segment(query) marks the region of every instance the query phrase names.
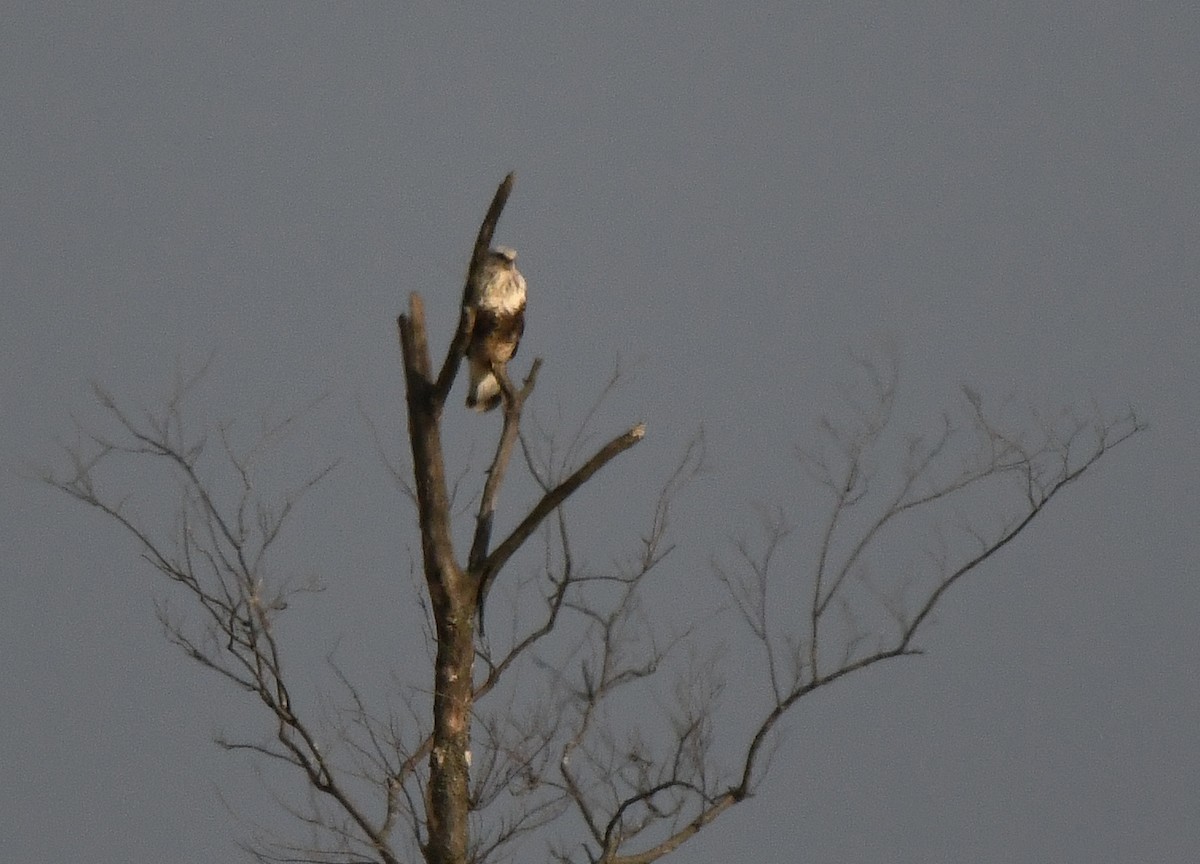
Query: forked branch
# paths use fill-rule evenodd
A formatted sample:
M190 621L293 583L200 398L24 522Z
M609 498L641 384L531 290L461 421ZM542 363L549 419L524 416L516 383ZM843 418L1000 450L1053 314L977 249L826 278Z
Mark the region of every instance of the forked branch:
M780 566L776 553L782 536L777 514L769 515L761 550L751 549L748 540L738 546L742 565L750 570L741 580L723 569L719 572L752 639L762 642L769 661L759 668L771 698L760 720L748 730L734 782L719 783L720 772L712 764L694 775L673 773L670 762L660 762L639 775L622 795L607 800L588 793L578 768L563 768L565 789L592 837L585 860L607 864L649 864L674 851L735 804L750 796L769 763L773 736L788 713L809 694L883 662L922 653L916 641L948 590L1019 536L1057 495L1097 464L1103 456L1145 427L1132 411L1111 421L1069 419L1065 433L1043 425L1038 442L1023 444L1019 435L1004 432L977 409L964 435L976 432L976 457L957 475L950 471L965 454L951 446L951 431L912 441L896 486L890 491L872 456L884 429L870 424L866 438L842 439L846 460L838 468L825 461L811 472L833 491L836 504L825 525L815 528L820 542L816 572L808 574L810 589L812 630L806 635L794 631L794 616L781 632L772 632L762 610L772 602L766 597L772 569ZM1020 512L1008 514L1002 531L984 540L983 532L971 531L968 538L983 544L955 562L943 555L931 579L918 584L906 569L892 577L911 588L924 586L908 612L901 603L886 605L883 613L899 624L890 634L884 629L865 632L855 628L880 613L862 604L881 598L870 590L848 593L871 553L897 516L929 512L978 488L980 502L1005 502ZM596 743L594 788L605 789L604 777L622 770L621 752ZM823 619L835 608L843 610L845 620L822 627ZM638 849L638 837L657 820L658 830L644 836L652 841ZM883 508L865 521L853 508L871 511L871 501ZM585 687L580 698L591 705L596 687ZM790 660L790 681L776 643L788 646L782 656ZM712 704L704 705L699 723L711 717ZM584 683L605 680L590 673ZM681 749L688 731L678 731ZM560 853L561 860L575 860L575 856Z
M499 544L480 566L481 586L486 585L528 539L547 516L564 503L567 498L610 461L642 440L645 435L645 425L640 423L609 441L571 475L544 495L529 513L504 541Z

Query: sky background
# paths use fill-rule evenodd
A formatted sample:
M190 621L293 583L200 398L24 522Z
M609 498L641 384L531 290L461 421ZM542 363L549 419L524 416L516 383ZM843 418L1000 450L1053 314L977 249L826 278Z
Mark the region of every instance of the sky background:
M923 643L929 654L846 681L799 710L761 792L668 860L859 862L1191 861L1200 857L1200 386L1200 13L1192 2L1080 2L508 4L483 11L456 4L34 3L8 8L0 35L0 437L0 681L0 852L6 860L205 863L232 860L245 817L280 824L246 760L213 747L212 735L254 721L239 697L168 648L154 618L155 584L133 545L100 516L31 479L81 423L101 422L88 383L99 380L130 407L161 405L175 371L213 363L195 402L196 423L233 417L246 434L325 393L275 469L280 482L339 456L343 465L307 505L284 562L331 585L306 613L318 623L294 635L299 654L317 661L339 644L381 676L397 662L373 646L411 613L412 512L379 465L368 418L393 456L405 452L395 317L412 289L425 293L436 346L446 344L473 235L497 183L512 169L518 181L496 239L516 247L531 289L527 333L517 365L545 357L534 406L545 425L569 429L619 361L625 384L595 420L599 436L645 419L649 438L598 478L575 506L585 547L599 559L632 539L651 499L644 479L661 477L702 424L710 463L675 513L679 555L664 584L688 596L710 580L703 563L765 503L784 505L802 528L821 502L791 458L853 374L852 356L894 344L902 374L900 421L928 431L968 382L992 405L1007 397L1044 409L1135 406L1151 428L1110 455L1013 545L951 593ZM453 452L477 465L496 431L458 407L449 410ZM121 478L148 519L169 511L174 493L140 471Z

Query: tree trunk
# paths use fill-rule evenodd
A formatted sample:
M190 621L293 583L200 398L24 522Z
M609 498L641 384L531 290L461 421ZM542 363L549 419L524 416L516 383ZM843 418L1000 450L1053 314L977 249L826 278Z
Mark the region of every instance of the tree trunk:
M435 669L432 742L427 808L427 840L424 851L428 864L467 864L468 847L470 718L472 709L473 617L476 590L455 559L450 527L450 512L440 435L440 420L443 397L432 381L422 302L419 295L410 296L410 315L400 317L399 325L406 377L407 403L424 568L437 635L438 646Z
M431 864L465 864L468 859L469 770L470 723L472 706L473 606L452 602L453 610L446 614L437 614L438 642L435 676L433 746L430 757L429 799L427 811L428 837L426 860Z

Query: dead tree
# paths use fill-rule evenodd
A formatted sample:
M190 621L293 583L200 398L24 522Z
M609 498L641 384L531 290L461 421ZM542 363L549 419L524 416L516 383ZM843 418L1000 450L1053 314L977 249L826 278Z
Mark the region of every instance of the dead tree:
M470 337L474 315L471 299L472 285L490 247L492 234L514 184L511 173L498 189L477 236L463 294L459 324L436 378L432 371L421 296L411 294L408 313L398 319L405 374L410 437L424 572L436 629L437 649L434 674L433 730L429 760L426 859L430 864L460 864L469 860L471 718L475 699L473 674L476 609L482 623L483 597L497 573L549 515L606 463L641 440L645 430L640 423L609 442L573 474L549 490L506 539L489 549L497 497L517 439L522 408L535 383L540 361L535 362L522 387L517 391L503 368L494 369L504 392L503 428L480 503L475 534L465 567L460 563L452 540L450 504L441 439L442 412Z
M847 421L824 420L820 446L800 453L800 464L827 501L823 519L798 522L781 509L762 512L757 534L735 537L729 552L711 560L729 603L702 627L671 611L646 609L652 581L672 552L671 504L704 462L703 440L693 440L659 489L646 529L633 552L614 565L594 569L577 560L563 503L601 468L644 437L639 423L585 456L578 435L561 454L521 430L522 413L541 364L536 360L519 388L498 368L504 397L501 433L482 488L469 550L455 549L442 431L445 405L474 325L470 289L512 187L511 175L499 186L473 247L457 328L435 375L420 295L399 319L411 456L424 585L435 648L430 702L402 692L403 709L381 706L335 667L342 690L334 720L298 698L279 635L289 594L306 588L274 581L266 566L300 498L329 472L326 467L279 500L261 496L254 483L255 459L292 425L286 420L247 450L238 448L225 427L192 429L182 407L196 379L180 381L163 411L137 417L97 387L116 432L86 433L51 484L111 517L135 538L146 561L192 601L182 618L159 607L167 637L193 659L249 694L264 708L271 734L218 740L225 749L248 752L292 772L302 793L283 805L310 834L306 839L260 834L248 847L261 861L480 863L498 858L535 835L544 837L555 860L610 864L649 864L673 852L754 790L769 765L773 732L807 695L877 664L920 653L920 639L946 591L1017 538L1046 507L1113 448L1143 428L1135 414L1013 418L967 389L961 413L944 415L933 434L904 437L895 428L896 371L865 365L866 398L852 403ZM106 468L123 458L163 463L183 493L172 525L156 528L140 520L125 496L108 491ZM722 642L753 646L757 660L737 677L739 703L760 706L755 720L738 726L719 715L716 698L725 685L712 658ZM540 495L507 536L491 542L501 487L517 446ZM518 608L496 651L476 635L488 589L503 571ZM908 537L922 521L959 527L929 533L923 559L899 567L881 551L895 532ZM543 546L538 570L513 574L513 556L536 537ZM809 561L788 549L789 536L807 532L818 553ZM223 467L228 485L212 479Z

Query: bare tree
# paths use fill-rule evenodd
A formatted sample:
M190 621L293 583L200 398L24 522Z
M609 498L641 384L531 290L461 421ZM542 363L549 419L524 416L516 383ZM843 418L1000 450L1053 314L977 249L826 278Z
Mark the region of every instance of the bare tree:
M533 831L545 836L556 861L650 864L678 848L754 790L770 764L773 736L790 710L812 692L883 661L921 653L919 638L948 590L1022 533L1051 500L1142 427L1135 414L1007 418L1008 406L987 412L980 396L966 388L962 416L944 415L933 435L902 438L895 430L896 371L865 363L866 396L852 401L848 421L826 419L818 448L798 453L800 464L828 502L821 523L798 526L782 510L763 510L757 534L738 537L711 565L729 600L723 613L756 648L760 715L750 725L722 728L716 705L722 685L702 629L646 609L652 578L672 551L671 504L705 459L701 436L691 442L660 488L649 525L626 563L597 571L577 562L564 503L603 467L643 438L645 429L636 423L584 457L579 434L561 454L520 427L542 361L535 360L520 388L497 366L504 396L502 429L479 498L472 543L464 556L456 547L442 438L443 410L475 322L470 289L514 182L510 174L496 192L473 247L457 328L435 375L421 299L415 292L398 323L407 397L412 480L402 480L415 499L433 657L431 700L400 692L401 706L381 708L336 667L340 690L334 715L298 702L278 634L290 594L308 587L274 582L266 566L297 503L333 466L323 468L277 501L258 494L254 480L257 457L292 425L288 420L246 449L237 448L226 427L190 429L183 406L197 379L181 380L162 412L135 416L99 387L96 396L115 422L113 434L85 433L83 443L65 449L69 464L48 482L110 517L135 537L145 559L192 601L181 618L159 609L169 641L261 703L271 734L217 742L284 766L307 796L282 802L304 830L304 839L260 836L247 848L262 861L399 862L422 856L430 864L494 861ZM163 461L182 494L171 526L148 527L101 485L102 468L122 458ZM494 519L509 463L517 446L540 495L509 533L493 545ZM484 600L501 574L515 606L499 648L482 636ZM933 525L922 560L902 564L888 555L888 540ZM791 533L807 531L818 550L809 563L780 557ZM542 544L537 570L510 573L515 554ZM229 484L212 479L222 465Z

